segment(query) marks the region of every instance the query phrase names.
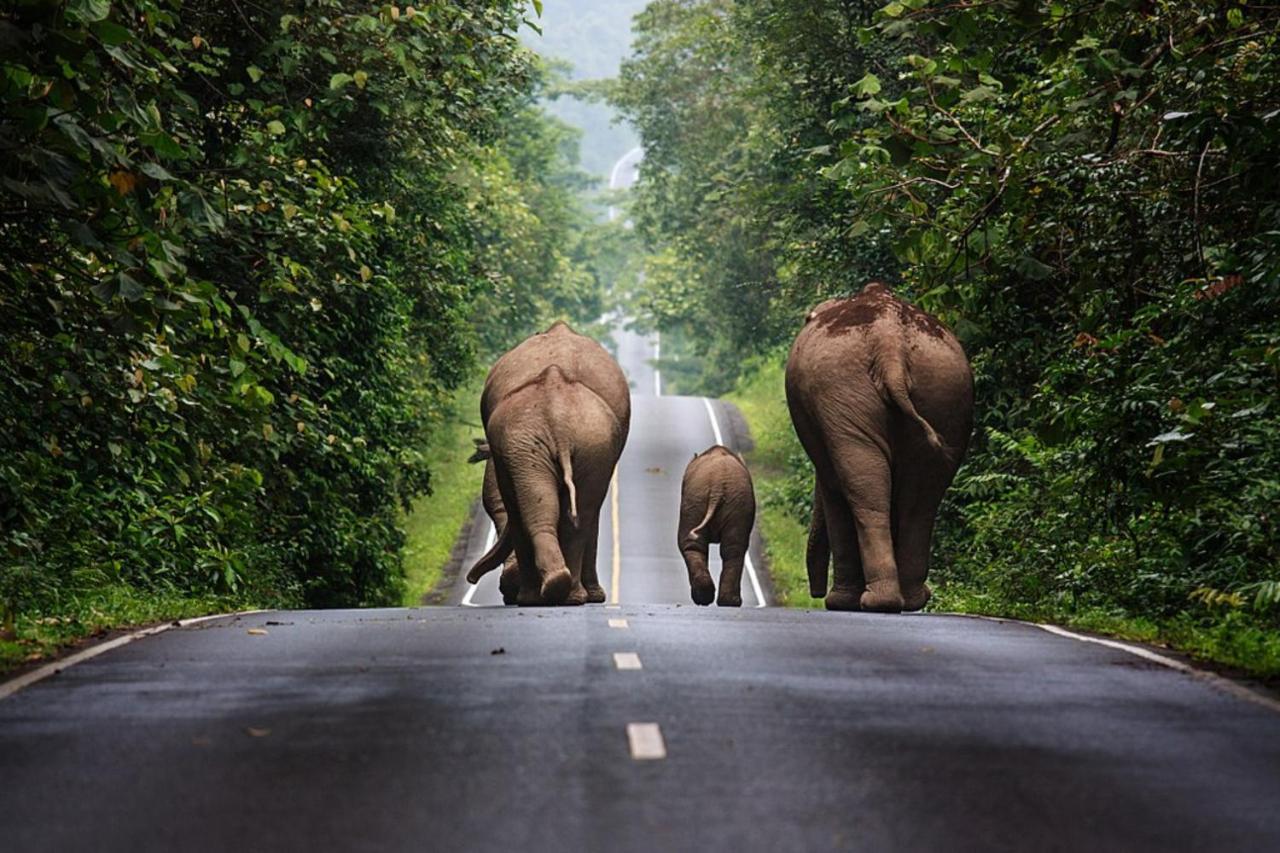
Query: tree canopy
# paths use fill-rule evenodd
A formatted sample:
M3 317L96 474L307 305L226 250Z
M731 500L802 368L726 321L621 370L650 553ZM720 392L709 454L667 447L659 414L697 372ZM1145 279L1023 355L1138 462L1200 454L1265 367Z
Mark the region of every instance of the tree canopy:
M588 219L577 203L576 135L536 107L542 64L515 37L526 13L523 2L429 1L412 6L320 0L259 4L228 0L21 0L0 13L0 479L0 599L5 615L57 602L87 584L110 582L219 593L270 604L350 605L395 602L400 577L398 511L430 486L429 448L443 402L475 372L479 356L504 347L551 316L596 318L602 293L588 257Z
M638 307L655 325L681 331L703 356L705 390L729 388L754 353L776 358L811 304L882 278L956 330L976 367L979 425L973 450L945 511L936 560L946 578L1007 610L1092 607L1165 618L1246 619L1238 606L1252 601L1272 616L1280 587L1280 456L1280 161L1280 11L1246 3L1100 0L1085 3L786 0L656 0L637 21L638 37L612 97L640 130L647 152L635 213L652 251ZM807 512L806 489L787 490L798 516Z

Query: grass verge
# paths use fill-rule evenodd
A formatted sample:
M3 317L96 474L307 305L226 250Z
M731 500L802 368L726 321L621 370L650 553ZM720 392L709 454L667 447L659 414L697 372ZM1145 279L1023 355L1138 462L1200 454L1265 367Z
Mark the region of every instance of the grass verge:
M214 596L195 597L177 592L145 591L123 584L115 584L78 593L57 615L19 614L12 633L0 639L0 674L48 658L86 639L101 637L111 630L153 624L240 609L251 609L255 606L242 598Z
M112 631L267 605L241 596L194 595L177 591L141 590L123 583L78 591L53 612L18 614L12 631L0 633L0 675L52 657L91 639L101 638ZM433 494L419 499L404 517L405 547L405 605L415 605L439 580L459 530L481 488L483 466L466 464L472 449L472 437L484 434L476 425L480 386L479 380L460 392L446 411L442 412L436 441L431 449Z
M785 606L804 608L822 607L822 600L810 598L804 557L808 531L785 507L783 493L792 477L791 462L801 450L792 427L783 389L783 363L780 356L764 360L745 372L733 391L724 398L738 407L749 427L755 447L745 457L751 471L760 506L757 520L764 543L767 567L777 599Z
M1168 647L1205 662L1275 684L1280 680L1280 633L1243 608L1205 612L1201 618L1188 613L1166 619L1151 619L1116 610L1092 608L1076 609L1039 603L1012 603L981 590L937 578L929 611L974 614L1049 623L1123 639ZM768 568L779 603L786 606L807 608L822 607L822 600L809 598L804 559L808 528L797 520L794 508L800 447L793 430L785 401L783 356L776 355L749 367L726 399L737 406L749 426L755 447L746 457L761 505L758 520L764 541Z
M440 580L459 532L481 490L483 478L483 466L466 462L474 449L472 438L484 437L479 422L479 398L482 384L478 379L462 390L442 418L432 450L431 494L417 499L402 521L406 540L404 553L405 589L403 604L415 607Z

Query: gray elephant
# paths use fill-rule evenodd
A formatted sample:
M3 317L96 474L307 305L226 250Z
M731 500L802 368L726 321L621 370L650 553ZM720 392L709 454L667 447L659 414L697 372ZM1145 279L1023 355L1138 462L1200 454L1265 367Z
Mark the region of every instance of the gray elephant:
M508 523L508 515L498 485L496 472L487 440L475 439L476 450L468 460L470 463L485 462L482 490L482 506L494 526L496 537L501 535ZM505 604L516 604L520 582L516 558L513 552L504 562L499 587Z
M631 403L629 386L624 373L611 355L596 341L577 333L564 322L557 322L544 332L531 336L498 359L487 376L481 399L481 420L487 427L491 414L501 400L536 377L550 365L557 365L566 379L580 383L591 389L610 409L618 420L624 445L629 429ZM582 568L582 581L590 602L604 602L606 595L599 582L596 565L598 526L593 524L587 532L590 538ZM508 561L499 585L506 603L514 603L518 586L518 553L516 561ZM491 498L496 497L495 506L502 503L491 461L486 468L486 508L501 534L498 518L490 508ZM613 473L611 467L605 480Z
M755 517L756 505L751 476L742 458L722 445L715 445L691 459L683 475L677 541L688 572L692 600L699 605L708 605L716 596L718 606L741 606L741 579ZM708 545L719 542L722 565L718 597L708 569Z
M582 581L588 549L595 547L599 515L613 470L622 451L624 437L620 421L605 401L585 384L571 380L558 365L551 365L531 380L496 401L488 416L486 431L499 491L508 516L506 525L494 546L480 559L467 576L473 584L515 552L520 583L516 598L519 604L585 604L590 598Z
M973 422L973 381L969 364L956 338L933 317L896 298L883 284L872 282L853 298L828 300L812 311L794 343L785 370L786 397L796 432L816 470L814 504L806 558L811 596L824 597L827 609L893 612L923 608L931 594L926 582L932 533L938 507L965 454ZM827 592L828 561L834 564L832 588Z

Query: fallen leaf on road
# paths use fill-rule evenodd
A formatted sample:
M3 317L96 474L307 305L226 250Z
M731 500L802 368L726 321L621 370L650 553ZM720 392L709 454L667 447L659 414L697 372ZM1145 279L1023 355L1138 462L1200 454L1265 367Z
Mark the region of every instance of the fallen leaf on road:
M248 727L244 730L249 736L257 738L268 736L271 732L271 729L258 727Z
M267 635L268 631L262 628L252 628L247 630L247 634L252 635Z

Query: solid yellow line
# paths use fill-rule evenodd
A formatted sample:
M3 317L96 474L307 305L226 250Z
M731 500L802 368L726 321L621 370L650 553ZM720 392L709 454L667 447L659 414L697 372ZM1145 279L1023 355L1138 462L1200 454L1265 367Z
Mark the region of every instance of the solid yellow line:
M611 501L612 559L612 573L610 601L615 604L619 603L620 591L620 573L621 569L620 552L620 540L619 536L620 526L617 467L615 467L610 483Z

